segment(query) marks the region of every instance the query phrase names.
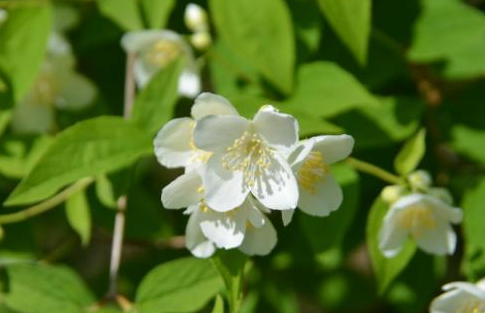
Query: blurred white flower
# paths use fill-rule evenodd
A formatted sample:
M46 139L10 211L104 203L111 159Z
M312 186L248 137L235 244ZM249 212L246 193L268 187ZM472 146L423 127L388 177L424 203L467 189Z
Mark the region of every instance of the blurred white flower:
M191 31L195 33L200 32L207 32L209 29L207 14L205 10L199 5L193 3L189 3L185 8L184 17L184 21L186 25Z
M224 212L240 206L251 192L264 206L271 209L282 210L292 209L296 207L298 200L298 188L295 176L285 157L285 153L291 150L298 141L298 124L292 116L280 113L271 106L263 106L255 116L252 121L236 115L209 115L198 121L194 131L194 143L197 148L213 153L207 164L207 168L203 176L207 205L217 211Z
M121 43L125 51L135 53L136 57L134 68L134 74L138 87L143 88L157 72L165 68L179 57L184 57L186 63L178 82L178 90L179 94L192 98L198 95L200 91L200 85L199 70L197 65L191 48L185 40L178 34L170 30L145 30L129 32L123 36Z
M1 9L0 7L0 24L4 22L7 18L8 14L6 10L5 9Z
M177 118L170 121L161 129L154 140L155 153L160 164L169 168L182 167L196 167L201 163L205 163L212 154L199 149L194 145L193 132L197 121L207 115L238 115L237 111L228 100L218 95L207 93L202 93L196 98L191 110L192 119L189 117Z
M343 200L342 190L332 175L330 169L330 164L343 160L351 153L354 143L354 139L348 135L339 135L337 136L318 136L300 142L288 159L295 174L298 182L299 192L298 208L308 214L321 217L327 216L333 211L339 208ZM285 226L291 222L294 210L286 210L282 212L283 222Z
M49 38L47 51L45 60L40 69L39 73L30 90L19 103L16 104L12 119L12 128L14 132L23 133L40 133L48 131L52 128L54 123L55 109L78 110L82 109L91 104L96 95L96 89L92 82L85 77L74 70L75 60L68 42L60 34L53 32Z
M386 257L393 257L399 252L409 236L416 242L419 248L428 253L440 255L451 254L454 252L456 244L456 234L449 223L461 223L463 213L461 209L453 207L448 203L431 195L418 193L413 193L408 195L403 196L392 204L383 221L379 236L379 248Z
M444 293L434 299L430 306L430 313L485 313L485 280L482 280L475 284L464 282L455 282L447 284L443 286Z

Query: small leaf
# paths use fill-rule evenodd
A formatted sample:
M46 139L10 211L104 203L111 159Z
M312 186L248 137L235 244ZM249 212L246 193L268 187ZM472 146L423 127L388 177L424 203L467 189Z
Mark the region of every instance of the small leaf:
M483 239L485 236L485 227L483 227L483 222L485 219L485 208L483 205L485 202L485 180L483 177L478 185L478 186L466 192L465 196L462 203L462 207L465 213L463 223L464 233L467 245L469 244L473 246L485 249L485 243Z
M122 168L130 164L143 154L152 154L151 136L141 130L135 125L126 121L119 117L105 116L83 121L68 128L58 134L54 141L29 174L20 183L5 202L6 205L21 205L40 201L53 195L61 188L81 178L94 176Z
M172 63L166 68L160 71L151 79L149 83L136 98L133 111L133 120L141 127L154 134L157 131L172 117L175 103L178 98L177 86L179 77L185 61L182 57L180 59Z
M44 59L48 37L51 31L51 10L50 5L43 4L39 6L35 4L31 6L24 6L9 10L7 19L0 29L0 68L10 81L13 89L13 97L15 102L18 102L31 86Z
M11 115L12 111L10 110L6 110L1 112L0 113L0 137L2 136L11 119L12 113Z
M66 267L57 267L34 264L18 264L7 266L7 272L10 283L10 291L7 295L5 300L7 305L14 310L26 313L51 313L55 312L72 313L82 313L86 312L87 308L93 305L95 301L94 297L81 280L73 271Z
M394 166L396 170L400 175L405 176L407 175L417 168L425 153L426 148L425 141L426 132L425 129L421 129L419 132L407 141L396 157L394 161Z
M116 209L117 205L115 197L115 193L111 182L106 175L101 175L97 177L95 187L96 193L98 198L103 205L109 208Z
M368 51L368 45L371 27L371 12L372 2L369 0L318 0L321 9L329 23L344 43L351 51L356 59L361 65L365 65Z
M379 233L383 219L388 209L388 205L378 197L373 205L368 216L366 231L366 235L367 245L372 264L377 281L379 293L383 294L388 288L397 276L403 271L414 255L416 251L416 245L410 240L406 243L399 254L392 258L386 258L379 249Z
M184 258L165 263L155 268L146 275L139 286L136 295L135 308L142 313L173 313L192 312L200 310L209 300L215 296L222 286L222 283L217 273L208 260L191 258Z
M66 213L68 221L72 228L77 232L81 239L82 244L85 246L89 243L91 235L91 219L90 208L84 190L80 190L80 191L72 195L67 199L66 204Z
M103 15L112 20L120 27L125 30L136 30L143 29L143 23L137 2L136 0L96 0L99 9Z
M174 0L141 0L140 4L148 24L148 27L154 29L160 29L164 28L166 24L173 9L175 2Z
M485 146L485 133L482 129L478 129L470 128L466 126L462 125L455 125L452 130L453 143L453 147L456 151L465 155L472 159L481 163L485 165L485 149L482 148Z
M217 295L215 301L214 307L213 308L212 313L224 313L224 302L222 297L220 296L222 295Z
M295 48L293 27L289 11L284 0L267 0L263 1L255 0L209 0L209 6L217 32L230 49L241 57L260 72L267 80L285 94L289 94L293 87L293 69L295 61Z

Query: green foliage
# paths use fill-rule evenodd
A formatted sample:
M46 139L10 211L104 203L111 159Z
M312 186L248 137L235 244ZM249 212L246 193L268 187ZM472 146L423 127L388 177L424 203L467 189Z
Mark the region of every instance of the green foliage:
M173 8L176 0L141 0L140 3L142 10L147 22L149 28L157 29L164 28L167 23L168 19Z
M105 206L109 208L115 209L116 207L116 201L114 192L113 187L109 179L105 175L101 175L96 178L96 182L95 187L97 196L101 203Z
M470 128L463 125L456 125L452 131L454 148L459 152L485 165L485 150L482 148L485 143L485 131L477 129Z
M135 308L141 313L190 312L198 310L204 306L209 300L215 296L222 286L222 283L215 270L208 260L189 258L183 258L160 265L148 273L140 284L136 294Z
M284 1L280 0L268 0L263 2L255 0L235 0L230 2L223 0L210 0L210 10L217 32L233 52L243 58L249 64L255 68L272 84L286 94L290 93L293 88L293 76L295 57L293 26L289 12Z
M424 156L426 147L425 142L426 131L422 128L419 132L407 141L396 157L394 161L394 166L396 170L400 175L405 176L409 174L416 169L423 157Z
M80 237L81 241L84 246L88 244L90 240L91 234L91 217L89 204L87 200L86 195L84 190L80 190L69 197L66 202L66 214L68 221L71 226L77 233Z
M365 65L367 58L369 37L371 30L371 10L372 4L371 0L349 0L345 1L333 0L318 0L321 10L330 24L344 43L352 52L357 61L362 65Z
M1 137L8 125L11 119L11 110L6 110L2 112L0 112L0 137Z
M106 17L110 19L114 22L120 27L126 30L139 30L143 28L143 23L137 1L131 0L96 0L99 9Z
M24 95L34 81L43 59L51 26L51 9L50 5L42 4L29 7L23 7L10 10L8 18L4 24L0 28L0 71L9 77L10 83L13 89L13 98L15 102L19 101Z
M219 295L217 295L215 301L214 306L212 312L213 313L224 313L224 303L223 298Z
M81 280L71 269L64 267L54 267L45 265L27 264L8 265L7 270L10 283L10 288L9 292L6 296L5 301L8 307L16 311L23 313L50 313L54 312L77 313L82 313L87 312L88 308L94 304L95 300L93 296Z
M29 174L22 181L9 197L6 202L7 205L19 205L39 201L51 196L64 186L84 177L94 176L119 169L130 164L139 157L152 151L150 136L132 124L117 117L99 117L94 119L83 121L67 129L58 135L54 141Z
M388 289L391 284L410 262L416 251L416 246L412 241L408 241L401 251L395 256L391 258L387 258L383 255L378 246L379 238L379 231L380 231L383 219L388 209L388 205L384 204L386 203L379 198L375 200L368 217L366 231L366 238L368 250L371 260L374 272L376 276L379 293L383 293Z

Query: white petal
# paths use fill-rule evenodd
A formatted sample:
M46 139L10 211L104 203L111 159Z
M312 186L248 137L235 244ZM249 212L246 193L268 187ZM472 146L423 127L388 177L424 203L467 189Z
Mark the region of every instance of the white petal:
M299 192L300 193L299 198L298 207L304 212L310 215L318 216L322 217L327 216L333 211L337 210L342 203L343 197L341 188L337 182L331 174L328 174L321 178L323 179L315 185L315 193L312 194L300 185Z
M195 256L199 258L208 258L214 254L215 250L215 246L210 240L205 237L200 228L199 223L199 216L198 214L199 210L196 210L189 218L186 228L186 246L191 252Z
M290 164L294 171L298 171L300 165L301 165L308 155L312 150L313 146L313 140L302 140L294 147L287 158L289 164Z
M191 114L194 119L198 120L208 115L238 115L237 111L231 103L225 98L219 95L213 94L208 92L204 92L198 96L195 100L194 104L191 109Z
M53 108L45 105L28 102L32 99L28 98L24 101L15 106L11 123L12 130L17 133L43 133L49 131L52 127L54 123L54 112Z
M246 230L246 234L244 240L242 244L239 248L242 252L248 255L268 255L275 246L277 242L277 234L275 229L271 222L265 216L265 222L263 226L259 228L250 227Z
M455 208L440 200L433 197L427 196L427 202L431 204L434 213L441 218L452 223L456 224L461 222L463 217L463 211L459 208Z
M194 153L191 147L190 143L192 139L193 123L195 122L190 118L178 118L170 121L159 131L154 141L155 153L160 164L170 168L181 167L185 167L191 163L191 159Z
M478 298L482 299L482 301L485 301L485 291L481 289L476 285L471 283L465 282L453 282L447 284L443 286L443 290L459 289L468 293Z
M179 78L178 83L178 93L183 96L190 98L196 97L200 92L201 88L201 84L198 70L195 68L185 68L182 72Z
M281 210L282 216L283 225L286 226L290 224L292 220L293 216L295 212L295 210L283 210L282 212Z
M142 31L132 31L127 33L123 36L121 40L121 44L124 50L128 52L138 52L148 48L155 43L160 40L166 40L180 42L184 42L181 36L174 32L169 30L144 30Z
M247 217L249 221L254 227L259 228L263 226L265 222L265 217L264 215L258 208L248 201L247 201L242 205L241 209L246 210L247 212Z
M484 291L485 291L485 278L483 278L476 283L477 287Z
M247 216L247 212L241 209L237 209L223 213L214 211L209 209L209 210L200 213L201 218L200 223L200 227L202 231L207 238L215 243L218 248L231 249L240 246L243 240L246 229Z
M295 118L290 115L277 112L277 110L271 106L267 105L261 108L255 116L253 120L254 126L256 130L271 146L289 148L296 144L298 140L298 124Z
M444 221L438 221L435 229L423 229L422 232L418 238L415 238L417 245L424 251L431 254L443 255L448 254L452 255L456 247L456 235L454 231L448 223Z
M208 161L206 170L203 177L205 192L205 201L209 207L216 211L225 212L233 209L241 205L247 197L249 190L244 188L243 183L243 176L241 172L231 172L224 169L221 164L221 156L217 153Z
M458 289L446 292L433 300L430 306L430 313L447 313L466 312L466 306L471 304L480 303L482 304L481 309L484 309L483 301L464 290ZM470 309L473 310L473 307Z
M177 178L163 189L161 199L164 207L168 209L177 209L189 207L189 206L198 204L200 200L203 196L198 192L200 187L202 186L202 180L200 176L194 171L182 175Z
M344 159L349 156L352 151L354 144L354 140L352 136L346 135L332 135L330 136L321 136L313 137L314 143L314 150L321 152L324 158L325 163L329 164L337 162Z
M232 146L234 141L242 136L243 134L248 128L250 124L245 118L239 116L229 115L225 115L219 116L212 115L201 118L197 123L194 133L194 137L195 145L202 150L214 152L225 152L228 147Z
M395 209L391 208L386 214L382 222L381 230L380 228L379 233L379 248L385 257L391 258L395 256L400 252L408 237L408 230L398 226L398 221L400 213L400 210Z
M96 96L97 91L95 86L90 80L83 76L73 71L66 78L66 80L63 84L58 96L56 100L56 106L61 109L78 110L84 108L93 102Z
M271 158L270 165L262 170L262 174L256 177L256 181L251 189L252 194L265 206L271 209L278 210L284 210L293 209L297 206L298 200L298 187L296 179L292 170L286 160L276 152Z
M207 15L205 11L202 7L198 5L193 3L189 3L186 7L184 14L184 20L186 25L191 31L195 32L206 31L208 28Z

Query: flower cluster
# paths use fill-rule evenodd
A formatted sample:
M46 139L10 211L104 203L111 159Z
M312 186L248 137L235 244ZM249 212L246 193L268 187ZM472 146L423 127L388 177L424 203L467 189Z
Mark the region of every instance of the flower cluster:
M454 313L458 312L469 313L485 313L485 279L483 279L475 284L464 282L455 282L444 285L443 288L446 292L434 299L430 307L430 313Z
M210 93L203 93L197 97L191 111L192 117L177 118L167 123L160 131L154 141L156 155L159 162L169 168L184 167L186 172L163 189L161 198L165 209L187 208L184 213L190 215L186 230L186 246L197 257L210 257L217 248L228 249L237 248L249 255L267 255L277 243L277 234L267 215L274 211L282 211L285 225L290 222L296 207L311 215L325 216L339 207L342 201L342 191L331 174L329 165L347 157L353 148L353 138L347 135L314 137L303 141L298 141L298 124L293 116L281 113L270 105L262 106L251 121L242 117L227 99Z
M447 189L431 187L432 179L426 171L416 171L408 176L408 187L397 185L385 187L381 194L382 198L391 205L385 217L380 232L379 248L386 257L392 257L398 254L409 236L415 241L419 248L428 253L440 255L453 254L456 246L456 235L451 225L461 222L463 214L462 210L452 206L453 200Z

